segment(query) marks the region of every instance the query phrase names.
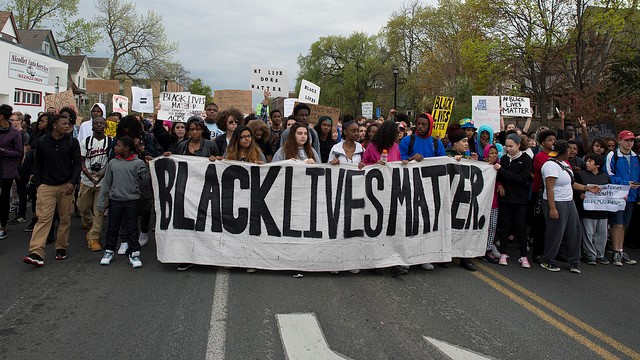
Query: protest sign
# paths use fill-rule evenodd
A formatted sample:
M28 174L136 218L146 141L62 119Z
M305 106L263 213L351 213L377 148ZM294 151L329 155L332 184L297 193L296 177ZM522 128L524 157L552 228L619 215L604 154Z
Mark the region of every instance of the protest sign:
M327 106L317 105L311 104L307 104L311 109L308 119L308 123L313 126L317 125L319 118L323 116L327 116L331 117L332 121L333 129L337 129L337 125L340 115L341 111L339 108L335 108ZM296 101L295 105L299 104Z
M368 119L372 119L373 117L373 102L362 102L361 106L362 110L362 115Z
M615 212L620 211L625 209L626 203L625 197L629 194L630 185L620 185L608 184L606 185L600 185L601 192L595 194L588 191L585 193L586 197L583 203L585 210Z
M55 94L44 95L44 99L45 109L54 108L57 113L60 109L64 107L70 107L77 111L77 108L72 90L69 90Z
M252 112L252 90L216 90L214 93L214 97L215 101L218 106L220 111L224 110L228 110L232 108L239 110L242 113L246 115Z
M132 111L135 111L143 113L154 113L153 94L152 89L147 89L136 87L131 87L132 97L132 105L131 107Z
M520 117L532 117L530 102L530 99L525 97L509 96L501 96L501 106L502 108L501 115L505 116Z
M167 120L173 122L186 122L190 116L195 116L202 117L206 103L206 97L202 95L197 95L186 92L161 92L159 97L160 107L157 117L162 120Z
M446 134L447 129L453 108L454 102L454 98L447 97L443 96L437 96L435 99L433 108L432 113L434 120L434 126L432 136L439 138L443 138Z
M289 116L293 114L293 110L298 99L294 98L288 98L284 100L284 111L283 118L285 119Z
M97 93L118 94L120 91L120 84L119 80L112 80L90 79L86 79L86 89L87 93Z
M302 80L299 93L298 100L299 102L304 103L317 104L319 103L320 87L306 80Z
M259 65L250 65L250 88L253 92L262 94L264 90L270 91L272 97L288 97L289 82L287 69L279 67Z
M293 160L261 165L230 161L210 161L205 158L182 156L159 157L150 164L155 197L157 257L161 262L198 264L278 270L335 271L450 261L451 257L477 257L485 253L496 172L490 165L475 161L457 161L446 157L427 159L405 165L399 162L368 166L361 170L347 164L336 166L324 164L307 165Z
M116 95L114 94L112 98L113 110L113 111L121 114L124 116L128 115L128 108L129 100L126 96L120 95Z
M486 125L491 127L496 134L500 131L500 96L472 96L472 118L475 124L478 128L482 125Z
M108 136L115 137L116 135L117 122L112 120L106 120L106 123L104 132L106 136Z
M600 123L591 125L587 125L587 131L590 139L592 140L598 138L605 138L610 137L616 139L617 135L614 122L607 122L605 123ZM576 135L576 140L581 142L582 127L575 127Z

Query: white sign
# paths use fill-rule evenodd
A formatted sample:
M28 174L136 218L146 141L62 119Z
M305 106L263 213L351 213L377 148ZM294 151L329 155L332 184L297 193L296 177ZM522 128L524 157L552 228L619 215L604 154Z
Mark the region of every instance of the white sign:
M320 164L310 165L292 160L262 165L231 161L210 161L206 158L186 156L158 157L150 164L155 197L157 256L162 263L186 263L279 270L336 271L449 261L453 257L476 257L485 254L496 170L484 162L463 160L459 162L447 157L433 158L404 165L400 162L369 166L360 171L357 166Z
M478 128L482 125L486 125L491 127L496 134L500 131L500 96L472 96L472 118L475 124Z
M143 113L154 113L153 94L152 89L147 89L136 87L131 87L132 97L132 105L131 107L132 111L135 111Z
M129 100L126 96L120 95L116 95L114 94L112 99L113 105L113 111L121 114L124 116L128 115L128 110Z
M48 85L49 71L49 65L47 64L26 56L13 53L9 53L9 65L8 70L9 72L8 77L44 85Z
M272 97L289 97L289 80L287 68L259 65L250 65L250 88L253 92L262 94L265 89L271 92Z
M372 119L373 117L373 102L362 102L361 105L362 111L362 115L368 119Z
M509 96L501 96L501 105L502 109L501 113L503 116L522 117L527 117L527 118L532 116L530 103L530 99L525 97Z
M306 80L302 80L301 84L298 98L297 102L305 103L318 104L319 102L320 91L320 87Z
M160 109L157 114L158 119L171 121L174 122L186 122L190 116L202 116L206 103L206 97L202 95L196 95L189 92L161 92L159 100L160 104Z
M630 185L620 185L609 184L605 185L600 185L601 192L595 194L588 191L585 193L586 197L583 203L585 211L586 210L614 212L620 211L625 209L626 203L625 197L629 194Z
M298 100L299 99L292 98L288 98L284 100L284 111L283 118L285 119L289 116L293 114L293 109L294 111L295 104ZM285 122L286 124L286 119Z

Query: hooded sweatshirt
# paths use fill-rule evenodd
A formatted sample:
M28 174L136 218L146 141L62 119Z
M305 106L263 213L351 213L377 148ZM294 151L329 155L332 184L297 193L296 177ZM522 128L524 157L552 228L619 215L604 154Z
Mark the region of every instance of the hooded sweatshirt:
M86 121L81 124L78 132L78 136L77 138L79 142L83 141L86 138L92 135L93 133L92 122L93 124L93 118L89 119L91 120ZM91 107L91 111L95 106L98 106L102 111L102 118L103 116L106 120L106 108L104 104L100 103L96 103Z
M487 145L493 144L493 140L494 134L493 130L490 126L486 125L481 125L478 130L476 136L476 146L477 148L475 152L479 155L479 160L483 160L485 156L484 155L484 151ZM481 135L483 131L487 131L489 133L489 137L488 144L484 145L481 144Z

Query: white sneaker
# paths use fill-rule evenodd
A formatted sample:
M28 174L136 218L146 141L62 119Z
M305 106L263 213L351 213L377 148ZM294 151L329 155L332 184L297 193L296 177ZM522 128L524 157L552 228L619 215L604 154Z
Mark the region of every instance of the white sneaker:
M430 271L435 269L434 268L433 264L429 263L423 263L425 264L421 264L422 269Z
M8 236L7 232L3 230L0 230L0 240L7 238Z
M140 252L138 251L134 252L132 252L129 256L129 262L132 266L134 268L138 268L142 267L142 263L140 259Z
M149 239L148 234L149 233L145 233L141 232L139 238L139 243L141 247L147 245Z
M118 250L118 255L125 255L127 250L128 250L128 243L126 242L122 242Z
M100 262L100 265L109 265L112 260L114 256L114 251L110 250L105 250L104 254Z

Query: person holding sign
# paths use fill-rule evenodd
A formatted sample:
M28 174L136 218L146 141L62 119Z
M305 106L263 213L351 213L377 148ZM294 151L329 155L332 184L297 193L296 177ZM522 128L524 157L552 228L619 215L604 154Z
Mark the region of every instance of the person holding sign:
M570 265L570 272L580 274L581 242L580 221L573 198L573 190L582 191L589 191L596 193L600 191L599 185L585 185L575 182L574 174L570 166L566 164L569 156L569 147L566 141L558 141L554 144L553 151L549 152L550 159L544 163L541 170L542 178L544 179L543 210L546 222L545 246L544 257L540 267L553 272L561 271L555 262L562 242L566 244L567 259Z
M607 239L607 220L608 214L606 211L584 210L582 205L578 209L581 216L582 230L582 252L587 264L592 265L599 263L605 265L610 263L605 254L605 250ZM603 171L604 163L604 157L598 154L590 153L584 157L586 169L576 172L576 181L580 183L587 184L605 185L610 182L609 175ZM581 200L585 199L585 192L579 192L581 198L575 203L579 204Z
M301 160L308 164L322 163L319 154L312 148L307 126L298 122L293 125L289 130L295 135L288 138L281 147L274 155L272 161L273 162L288 160Z
M382 154L386 152L387 158L385 162L402 161L400 150L397 141L399 135L398 126L394 121L385 121L380 127L373 137L370 144L367 147L363 156L362 165L368 165L377 164L384 165L385 161L382 158Z
M640 200L639 194L640 182L640 160L637 154L632 151L635 137L631 131L627 130L622 130L618 136L619 144L618 148L607 155L606 162L606 168L611 180L612 184L630 185L629 193L625 210L620 211L609 216L609 224L611 224L611 238L613 249L613 265L620 266L624 263L630 265L637 263L623 251L623 246L626 229L630 223L633 210L634 203Z

